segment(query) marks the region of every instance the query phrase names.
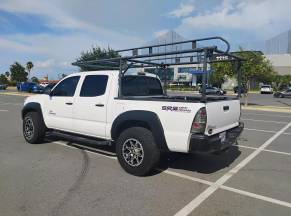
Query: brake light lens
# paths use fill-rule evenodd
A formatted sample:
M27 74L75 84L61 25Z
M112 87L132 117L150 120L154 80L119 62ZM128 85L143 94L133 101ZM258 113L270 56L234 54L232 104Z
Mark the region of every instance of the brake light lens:
M203 134L205 131L206 126L207 122L207 115L206 108L204 107L202 108L197 112L193 121L191 129L191 133L199 133Z

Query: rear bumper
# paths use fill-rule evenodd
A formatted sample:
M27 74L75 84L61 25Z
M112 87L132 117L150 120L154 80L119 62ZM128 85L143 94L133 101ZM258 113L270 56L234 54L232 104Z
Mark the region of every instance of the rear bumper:
M238 127L233 128L226 131L226 136L224 141L222 141L218 134L211 136L202 135L196 134L192 134L191 137L190 141L189 152L193 153L196 152L200 152L209 153L221 151L233 145L234 144L241 133L244 127L244 125L241 121Z

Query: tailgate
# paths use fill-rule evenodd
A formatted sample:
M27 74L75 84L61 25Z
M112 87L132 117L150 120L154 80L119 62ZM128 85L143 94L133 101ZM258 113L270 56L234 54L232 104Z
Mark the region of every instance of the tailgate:
M237 126L239 125L240 111L240 101L238 100L224 100L226 101L207 102L206 104L207 118L207 122L205 134L209 135L213 135L227 130ZM213 129L211 134L208 133L209 129Z

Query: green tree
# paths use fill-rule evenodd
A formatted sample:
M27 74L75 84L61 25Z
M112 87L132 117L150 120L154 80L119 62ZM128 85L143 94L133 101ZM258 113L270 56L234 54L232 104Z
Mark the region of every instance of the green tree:
M30 73L32 69L34 66L32 62L30 61L26 63L26 68L28 72L28 77L30 77Z
M242 64L241 68L242 76L242 81L243 85L247 87L248 90L250 90L250 84L251 80L256 80L257 82L270 83L276 74L274 70L270 61L266 59L266 57L261 54L262 53L249 51L245 51L241 50L237 55L245 59L245 60ZM248 93L244 93L245 102L245 106L249 105L248 104Z
M27 78L28 74L25 70L25 69L22 65L17 62L16 62L10 66L11 81L22 82L27 81Z
M9 71L6 71L5 74L6 77L8 78L10 75Z
M0 84L8 84L8 80L6 76L3 74L1 74L0 77Z
M76 59L78 60L76 61L81 61L79 62L86 61L103 59L118 57L119 57L118 53L117 53L112 49L109 47L106 49L102 49L101 47L95 46L97 47L92 47L89 51L83 52L82 52L80 57ZM93 67L80 66L80 71L90 71L95 70L97 69L91 68ZM101 70L102 68L98 69L97 70ZM105 66L104 68L106 68Z
M272 81L274 87L276 91L282 90L286 88L291 85L291 75L275 75Z
M31 78L31 81L35 83L39 83L39 82L38 78L34 76L34 77Z
M218 63L215 63L211 64L212 73L211 74L209 79L210 83L214 86L221 87L221 85L225 82L227 77L232 77L234 74L233 65L229 62L222 62Z
M241 49L234 54L246 60L242 62L241 70L242 76L242 84L250 90L250 84L251 80L255 80L258 82L271 83L277 73L273 69L271 62L264 57L261 52L245 51ZM234 65L228 62L218 62L211 65L213 72L210 77L210 82L214 85L220 86L225 80L226 76L230 77L233 76L237 77L237 73L234 69ZM248 106L248 93L244 94L245 101L245 105Z

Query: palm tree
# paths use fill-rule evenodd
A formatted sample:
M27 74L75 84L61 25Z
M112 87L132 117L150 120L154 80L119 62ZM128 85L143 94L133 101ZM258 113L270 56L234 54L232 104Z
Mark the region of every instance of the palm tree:
M26 68L28 72L28 79L30 76L30 72L32 69L34 65L32 65L34 64L30 61L26 63Z

